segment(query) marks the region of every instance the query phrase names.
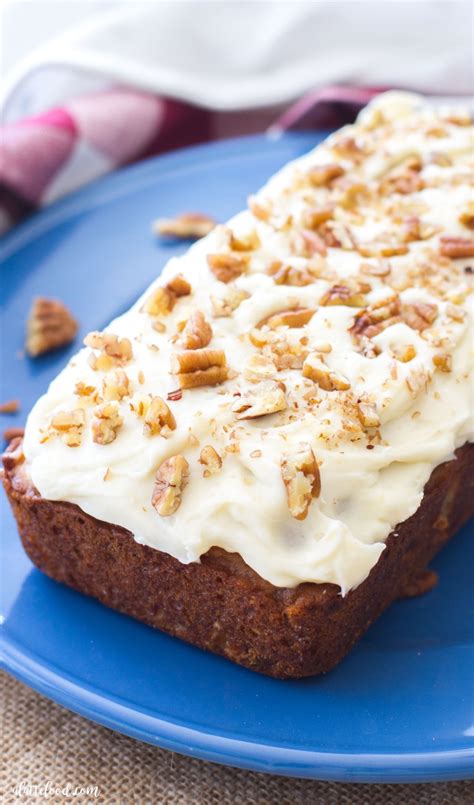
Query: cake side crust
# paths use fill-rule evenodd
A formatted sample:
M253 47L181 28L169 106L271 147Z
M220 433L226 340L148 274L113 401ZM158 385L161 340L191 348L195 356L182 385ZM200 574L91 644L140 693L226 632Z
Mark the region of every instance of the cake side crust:
M413 582L439 550L474 512L474 444L466 444L456 451L456 459L437 466L425 488L423 500L417 512L391 532L381 557L364 582L342 598L336 585L303 583L294 588L279 588L264 580L245 564L239 555L214 547L202 557L200 563L183 564L169 555L136 542L126 529L94 519L73 504L45 500L33 488L24 464L21 440L13 441L4 456L4 486L15 516L24 548L33 563L50 577L95 598L110 607L198 646L222 655L250 669L279 678L297 678L326 672L337 665L378 616Z

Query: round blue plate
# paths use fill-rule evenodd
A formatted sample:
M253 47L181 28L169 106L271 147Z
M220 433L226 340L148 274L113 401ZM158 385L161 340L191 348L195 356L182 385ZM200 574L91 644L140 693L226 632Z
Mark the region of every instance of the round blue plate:
M1 495L3 544L2 568L3 662L9 671L50 698L91 719L142 740L189 755L266 772L328 780L359 781L414 781L465 778L472 774L474 734L473 689L474 601L471 578L474 556L472 535L466 527L435 562L441 581L435 590L420 599L396 603L372 628L343 663L326 677L282 682L260 676L144 626L50 580L34 569L22 550L8 505ZM188 210L204 211L223 221L243 207L248 193L258 188L278 167L316 144L322 136L304 133L274 141L258 136L192 148L147 162L97 182L29 220L5 239L2 273L3 359L1 400L20 398L23 410L15 416L2 416L2 425L23 424L29 408L74 351L87 331L100 328L131 304L171 257L186 247L159 243L149 234L152 219ZM32 361L22 355L24 322L34 295L56 296L69 305L81 322L81 335L69 349Z

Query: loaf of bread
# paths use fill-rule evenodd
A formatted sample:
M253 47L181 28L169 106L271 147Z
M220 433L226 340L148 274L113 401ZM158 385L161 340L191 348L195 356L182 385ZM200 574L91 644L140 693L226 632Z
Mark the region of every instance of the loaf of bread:
M249 203L249 209L204 237L182 257L173 259L133 308L101 332L94 332L30 412L23 441L13 441L4 458L4 482L27 554L46 574L149 624L261 672L282 678L321 673L334 667L384 609L416 581L432 557L473 512L472 337L472 274L474 211L471 195L472 127L465 113L433 109L416 96L389 92L367 107L354 125L341 130L309 154L284 167Z

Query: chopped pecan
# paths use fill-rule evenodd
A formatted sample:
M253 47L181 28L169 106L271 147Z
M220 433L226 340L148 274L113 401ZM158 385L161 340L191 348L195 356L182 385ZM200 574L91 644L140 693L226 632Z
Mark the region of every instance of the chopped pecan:
M246 235L238 237L231 231L230 234L230 240L229 244L232 251L245 252L257 250L261 245L259 236L255 229L253 230Z
M233 404L232 409L236 414L238 419L251 419L263 416L287 409L287 402L282 384L271 380L262 382L245 393Z
M346 282L334 285L324 294L320 301L320 305L325 306L338 306L363 307L368 303L364 294L371 289L370 285L347 280Z
M361 337L371 338L393 324L401 321L401 304L398 295L380 300L355 315L354 321L349 331L356 340Z
M222 466L222 458L212 445L205 445L200 452L199 463L204 466L203 475L204 477L208 477L218 472Z
M20 410L20 404L18 400L12 399L0 404L0 414L15 413Z
M182 493L189 480L189 465L187 461L183 456L178 454L164 461L159 467L156 473L151 502L157 513L163 516L169 516L175 513L181 504Z
M307 175L310 182L314 187L327 187L337 178L341 176L345 173L344 168L340 165L336 163L329 163L331 164L319 165L314 166L308 171Z
M286 489L289 511L296 520L305 520L312 500L319 497L321 490L321 482L319 468L313 451L309 443L301 443L299 447L283 455L280 462L282 478Z
M248 255L243 255L237 256L230 254L207 254L207 260L209 267L216 278L223 283L227 283L242 275L247 270L249 259Z
M257 200L255 196L250 196L248 199L248 206L252 214L259 220L266 222L268 222L271 216L272 212L272 205L271 201L267 200L263 201L261 199Z
M212 218L206 215L199 213L184 213L174 218L161 218L156 220L153 225L153 231L157 234L182 239L198 239L207 235L216 225L216 221Z
M334 214L334 205L327 205L322 207L308 208L303 212L302 221L304 228L312 230L317 229L322 224L330 220Z
M407 363L415 358L417 353L414 345L410 344L395 344L391 346L391 351L395 359L403 363Z
M73 341L77 333L78 324L66 306L61 301L40 297L35 299L27 321L26 352L33 357L51 351L66 345Z
M94 410L94 419L92 423L92 438L95 443L103 445L113 442L117 436L118 431L124 422L119 410L119 405L117 401L110 401L97 406Z
M50 428L58 433L65 444L70 447L76 447L81 444L83 428L85 424L85 417L83 409L75 409L66 411L60 411L53 416L50 423Z
M380 419L375 404L365 400L360 400L357 405L357 411L358 417L363 427L368 428L375 428L380 426Z
M292 240L292 248L295 254L302 257L311 258L317 255L324 257L327 253L327 247L325 242L321 236L312 230L306 229L302 229L295 234Z
M406 243L393 240L385 240L381 241L376 241L365 243L358 243L356 247L358 252L364 257L369 257L382 258L403 255L408 253L408 247Z
M459 222L468 229L473 230L474 228L474 201L469 201L466 207L459 216Z
M151 399L144 418L144 434L150 436L158 434L166 438L170 435L170 432L176 429L176 421L170 409L162 398L154 395Z
M391 269L390 263L386 260L380 260L375 263L366 263L368 262L361 263L359 269L361 273L381 278L385 277L390 275Z
M331 145L333 151L344 158L356 163L359 163L364 160L366 154L364 150L354 137L337 135L337 137Z
M182 274L178 274L165 285L157 287L149 296L142 307L142 311L147 313L152 316L167 315L172 311L178 298L192 294L192 287Z
M326 246L333 248L340 248L346 250L353 250L357 245L356 240L351 230L348 226L336 221L328 221L320 227L319 232Z
M436 232L436 228L429 224L422 222L418 215L410 215L405 218L402 223L402 228L403 240L406 242L425 240L431 238Z
M271 379L275 376L277 369L273 361L269 357L257 353L250 356L245 365L243 374L246 379L254 382L266 379Z
M197 310L189 318L183 331L181 342L182 346L186 349L199 349L207 346L211 341L213 333L212 328L201 311Z
M348 390L351 386L348 380L338 373L329 369L322 361L319 353L310 353L304 362L302 371L303 376L312 380L323 389L327 391L343 391Z
M244 300L249 298L250 294L246 291L235 287L229 286L226 290L224 297L217 297L211 296L211 301L214 317L227 317L232 315L233 311L237 309Z
M445 373L451 372L452 368L452 358L450 354L445 353L443 354L435 354L433 357L433 363L436 368Z
M3 431L3 436L4 440L8 443L15 438L22 438L24 435L24 428L17 426L13 426L8 428Z
M402 305L402 317L405 323L410 327L421 332L432 324L435 320L438 314L438 307L434 304L423 302L414 302L414 303Z
M474 256L474 239L454 236L442 236L440 239L440 255L454 259L472 257Z
M318 275L310 266L302 267L297 267L283 264L279 261L273 261L267 268L266 273L273 277L275 284L280 285L286 285L296 287L302 287L314 283Z
M315 313L314 309L296 307L276 312L267 316L257 324L257 329L266 326L272 329L283 326L291 328L299 328L304 326L308 323Z
M126 338L119 339L118 336L111 333L91 332L84 338L84 344L94 350L98 350L101 354L98 356L93 353L89 359L89 363L94 370L100 370L107 371L117 365L121 366L129 362L133 356L132 346L130 340Z
M115 400L120 400L130 395L131 391L130 381L126 373L123 370L119 369L105 376L103 383L103 398L108 401Z
M216 385L225 382L228 376L228 369L224 351L219 349L202 349L200 350L188 350L174 355L172 361L172 370L177 376L181 389L191 388L210 385Z

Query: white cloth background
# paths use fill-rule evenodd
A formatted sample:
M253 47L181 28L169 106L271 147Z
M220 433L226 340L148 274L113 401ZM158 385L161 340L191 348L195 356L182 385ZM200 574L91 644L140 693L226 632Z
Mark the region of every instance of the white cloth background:
M7 122L38 113L75 95L116 82L220 109L250 108L290 101L311 88L332 83L400 86L435 94L470 94L472 85L472 3L455 0L381 0L344 2L332 0L147 0L90 3L90 15L78 23L76 7L73 27L29 53L5 78L3 92L3 118ZM33 3L23 2L15 6L16 18L34 4L36 16L40 7L47 16L65 3L37 1Z

